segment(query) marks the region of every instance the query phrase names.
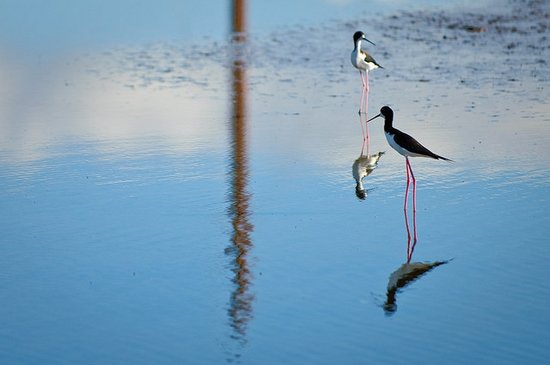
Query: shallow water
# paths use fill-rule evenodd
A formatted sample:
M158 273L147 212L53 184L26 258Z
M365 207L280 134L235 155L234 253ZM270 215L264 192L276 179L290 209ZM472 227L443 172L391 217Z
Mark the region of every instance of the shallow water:
M237 46L214 38L211 50L198 43L158 42L119 46L96 52L63 52L46 60L4 51L0 60L0 198L2 230L0 241L0 290L1 298L0 357L3 363L59 363L206 364L232 362L248 364L361 363L543 364L549 356L548 257L550 170L547 149L550 138L548 4L535 1L511 1L508 7L479 9L395 10L378 17L349 17L301 26L275 26ZM364 180L366 199L357 198L351 167L360 154L362 141L357 112L361 84L348 59L354 30L366 28L377 46L368 49L386 69L371 72L370 116L386 103L396 110L396 126L416 136L424 145L456 162L410 159L418 182L418 212L404 217L405 161L386 144L380 119L372 123L370 152L385 151L374 170ZM417 245L408 240L406 218L412 235L416 217ZM468 31L470 26L483 26L484 32Z

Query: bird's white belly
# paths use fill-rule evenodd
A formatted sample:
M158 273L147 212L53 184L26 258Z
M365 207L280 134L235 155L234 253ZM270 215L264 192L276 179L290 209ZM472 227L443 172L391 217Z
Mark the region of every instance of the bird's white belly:
M361 70L365 71L369 71L379 67L374 64L365 62L363 54L359 52L355 51L354 50L351 54L351 62L353 66Z
M386 132L385 135L389 145L400 154L406 157L409 156L414 156L409 151L403 148L396 143L394 139L394 135Z
M357 56L359 56L358 52L354 51L351 54L351 62L353 66L359 69L364 69L364 67L360 66L361 59Z

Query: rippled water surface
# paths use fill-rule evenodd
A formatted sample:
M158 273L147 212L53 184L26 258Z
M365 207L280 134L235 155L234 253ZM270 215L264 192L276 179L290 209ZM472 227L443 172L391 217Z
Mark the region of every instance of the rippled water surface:
M497 6L482 4L434 8L428 1L413 10L377 2L376 13L330 2L319 8L318 19L299 26L301 12L282 26L276 18L258 33L250 32L245 41L233 43L222 37L189 36L187 40L125 42L84 51L67 40L67 49L16 48L3 38L0 59L0 291L0 362L8 364L283 364L409 364L544 364L550 356L549 265L550 204L549 10L548 2L520 0ZM363 28L377 45L367 48L384 68L370 73L369 115L373 117L384 104L395 110L395 126L410 133L435 152L455 162L411 158L418 185L416 214L402 210L406 179L404 159L387 145L380 118L370 124L369 154L380 152L378 163L361 155L362 139L357 111L362 83L349 61L353 31ZM250 4L252 30L262 8ZM357 192L354 176L362 171L364 192ZM175 34L168 23L158 31Z

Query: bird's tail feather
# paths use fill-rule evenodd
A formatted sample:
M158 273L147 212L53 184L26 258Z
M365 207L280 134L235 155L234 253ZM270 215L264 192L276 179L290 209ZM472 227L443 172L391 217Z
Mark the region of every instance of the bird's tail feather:
M454 162L453 160L446 158L442 156L436 155L437 159L446 160L444 161Z

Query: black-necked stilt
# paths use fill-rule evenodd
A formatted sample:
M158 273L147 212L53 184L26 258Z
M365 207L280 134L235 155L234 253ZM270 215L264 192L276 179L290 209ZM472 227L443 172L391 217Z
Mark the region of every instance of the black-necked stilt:
M412 177L413 187L413 208L416 212L416 181L408 157L428 157L436 159L440 159L448 161L453 161L449 159L436 154L427 149L411 136L393 127L393 111L389 106L384 106L380 109L380 113L367 121L367 123L378 117L383 117L385 121L384 128L387 141L391 147L406 158L407 183L404 208L406 211L407 207L407 202L410 180Z
M364 33L360 31L356 31L353 36L354 44L354 49L351 54L351 62L353 66L362 72L363 71L367 72L373 70L377 68L384 68L375 61L373 57L366 52L361 49L362 42L363 40L375 45L374 43L367 39Z
M353 36L354 44L354 48L351 54L351 62L353 66L359 70L362 84L362 89L359 112L360 122L364 141L363 148L366 142L368 147L369 132L368 134L368 127L366 124L364 130L362 125L361 116L364 112L365 116L368 111L368 93L369 91L368 72L377 68L383 68L367 52L363 51L361 47L362 41L366 41L374 45L374 43L367 39L364 33L358 30ZM363 112L363 103L366 109Z

